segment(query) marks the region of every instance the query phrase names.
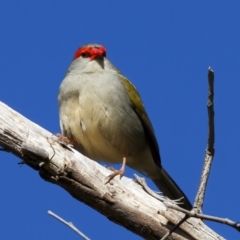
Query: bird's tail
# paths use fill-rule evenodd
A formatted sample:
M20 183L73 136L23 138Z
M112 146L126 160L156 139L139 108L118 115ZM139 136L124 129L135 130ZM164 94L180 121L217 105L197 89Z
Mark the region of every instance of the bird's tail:
M179 206L188 210L192 210L192 206L190 202L186 196L180 188L175 182L164 169L162 166L161 168L159 168L160 173L160 177L156 179L152 179L155 184L160 190L163 194L165 196L173 200L176 200L182 198L180 202L183 204L179 205Z

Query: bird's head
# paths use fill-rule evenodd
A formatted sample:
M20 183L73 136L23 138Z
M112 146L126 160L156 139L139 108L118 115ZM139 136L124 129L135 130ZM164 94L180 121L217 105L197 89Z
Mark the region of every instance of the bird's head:
M86 58L90 60L90 61L94 60L98 58L102 58L106 57L106 51L105 47L99 44L88 44L79 48L76 52L74 56L74 59L81 58Z
M94 72L98 70L103 69L105 68L104 63L106 59L106 51L105 47L99 44L88 44L81 47L76 51L74 55L74 59L72 64L70 67L71 70L90 72Z

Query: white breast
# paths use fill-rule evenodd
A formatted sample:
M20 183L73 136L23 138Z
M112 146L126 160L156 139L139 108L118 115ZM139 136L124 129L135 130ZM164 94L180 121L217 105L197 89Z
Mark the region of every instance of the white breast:
M139 154L139 149L143 148L146 144L144 131L141 123L138 117L132 108L128 97L119 75L116 71L104 69L98 71L90 72L89 71L74 75L67 75L60 88L59 98L61 98L60 109L60 115L62 130L64 134L75 139L79 144L80 149L82 149L84 154L93 159L119 163L122 162L122 156L133 156Z

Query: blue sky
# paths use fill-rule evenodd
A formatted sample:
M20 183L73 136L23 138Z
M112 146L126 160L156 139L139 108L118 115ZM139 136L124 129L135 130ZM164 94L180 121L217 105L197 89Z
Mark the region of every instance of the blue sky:
M150 118L154 127L161 151L162 164L193 202L198 187L207 140L207 112L206 108L207 90L207 69L210 65L215 72L215 102L216 152L207 189L203 213L240 221L240 212L239 208L240 192L238 187L240 180L240 112L239 108L240 74L240 36L239 31L240 13L240 1L227 2L221 1L113 1L24 1L10 0L1 2L0 13L0 67L1 71L0 86L0 100L25 116L53 133L60 132L58 114L57 96L59 86L77 48L85 43L94 42L102 43L107 49L108 58L134 83L141 95ZM71 221L92 239L140 239L140 237L113 223L87 206L77 201L61 188L43 181L36 172L26 166L18 167L19 159L7 153L0 153L2 171L0 177L1 201L0 209L1 235L5 239L80 239L75 233L48 215L46 210L51 210L67 220ZM227 239L238 239L240 234L235 230L224 225L207 222L207 225ZM132 178L134 171L128 169L126 175Z

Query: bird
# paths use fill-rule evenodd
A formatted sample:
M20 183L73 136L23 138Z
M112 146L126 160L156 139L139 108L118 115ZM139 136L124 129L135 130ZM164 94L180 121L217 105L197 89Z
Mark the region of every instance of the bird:
M109 177L110 180L117 175L123 176L126 165L151 179L164 195L171 199L175 200L181 198L182 207L188 210L192 210L192 205L185 194L162 166L159 147L152 124L148 116L140 96L136 88L111 62L106 55L106 49L103 45L95 43L89 43L78 48L74 55L73 60L68 69L66 75L60 85L58 97L60 124L62 135L68 139L78 151L92 160L105 162L109 164L117 164L122 163L122 167L118 170L115 170Z

